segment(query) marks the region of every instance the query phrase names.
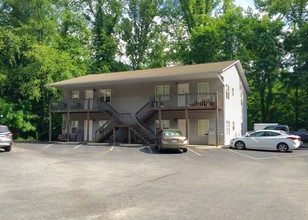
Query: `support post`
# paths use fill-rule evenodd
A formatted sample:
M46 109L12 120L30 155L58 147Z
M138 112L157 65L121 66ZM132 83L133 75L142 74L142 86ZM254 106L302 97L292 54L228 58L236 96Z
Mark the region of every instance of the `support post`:
M89 121L89 111L87 111L87 141L89 141L89 126L90 128Z
M117 144L115 143L116 141L116 130L114 126L113 129L113 145Z
M161 96L159 96L159 129L162 130L162 125L161 121L162 119L161 104Z
M52 114L53 113L49 112L49 142L51 142L51 141L52 137L51 139L52 135Z
M128 130L128 144L131 144L131 130L129 125Z
M185 97L185 108L186 106L185 111L185 125L186 133L186 137L189 141L189 136L188 132L189 132L188 115L188 96L186 92Z
M215 96L216 103L215 107L216 113L216 147L220 146L219 145L219 131L218 118L219 120L218 113L218 91L216 91Z
M69 115L70 115L68 110L67 115L67 123L65 124L67 124L66 128L66 132L67 138L66 136L66 141L69 142L69 134L70 136L69 132L70 126L69 119Z

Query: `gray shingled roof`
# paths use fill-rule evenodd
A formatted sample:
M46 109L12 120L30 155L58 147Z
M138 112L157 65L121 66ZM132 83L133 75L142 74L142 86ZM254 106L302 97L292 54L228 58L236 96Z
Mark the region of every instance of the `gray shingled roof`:
M140 70L120 72L96 74L87 75L71 79L61 81L45 85L48 87L66 88L75 87L86 87L108 85L113 84L143 83L141 82L158 82L174 80L181 80L200 79L216 77L223 72L232 66L236 65L242 80L247 92L250 92L250 90L245 76L241 65L239 61L227 61L223 62L217 62L204 64L200 64L181 66L170 67L151 69Z

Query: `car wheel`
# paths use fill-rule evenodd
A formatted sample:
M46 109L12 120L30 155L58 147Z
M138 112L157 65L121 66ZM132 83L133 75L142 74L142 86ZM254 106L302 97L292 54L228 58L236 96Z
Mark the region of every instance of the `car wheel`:
M183 152L186 153L187 152L187 148L183 148Z
M9 147L5 147L4 150L7 152L11 151L11 147L12 148L10 145Z
M288 145L284 143L279 143L277 146L277 150L281 152L287 152L289 149Z
M246 149L245 148L245 143L241 141L239 141L235 143L235 147L240 150Z

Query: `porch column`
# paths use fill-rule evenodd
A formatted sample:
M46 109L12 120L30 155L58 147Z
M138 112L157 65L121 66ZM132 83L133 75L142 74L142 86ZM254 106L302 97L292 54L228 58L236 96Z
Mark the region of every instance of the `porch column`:
M186 106L185 111L185 122L186 136L187 140L189 138L188 129L189 131L188 118L188 95L186 92L185 97L185 108Z
M90 128L89 123L89 111L87 111L87 141L89 141L89 126Z
M218 147L219 143L219 131L218 118L219 120L218 113L218 91L216 91L215 96L216 103L215 107L216 113L216 147Z
M131 130L129 125L128 132L128 144L131 144Z
M161 105L161 96L159 96L159 106L158 104L159 108L159 129L162 130L162 123L161 122L162 118Z
M66 132L67 138L66 136L66 141L69 142L69 127L70 129L69 117L70 113L69 115L69 110L67 113L67 120L65 121L67 121L66 125L67 124L66 128Z
M114 126L113 128L113 145L115 145L116 139L116 130Z
M52 132L52 114L53 113L49 112L49 142L51 142Z

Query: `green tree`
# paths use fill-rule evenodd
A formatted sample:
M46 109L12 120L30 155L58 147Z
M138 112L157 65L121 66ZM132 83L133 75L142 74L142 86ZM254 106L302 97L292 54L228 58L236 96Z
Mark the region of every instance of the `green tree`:
M188 29L190 33L192 32L194 28L199 27L208 26L209 22L214 9L219 5L220 1L221 0L179 0L180 2L183 17L187 25Z
M246 33L245 37L246 47L249 51L250 61L246 66L246 70L250 85L253 89L253 94L249 96L250 120L257 122L271 122L277 115L277 106L281 105L283 100L283 95L286 91L279 87L278 83L281 76L281 64L283 56L282 43L278 40L282 33L283 22L276 20L272 21L265 15L261 19L254 17L249 17L250 32Z
M85 69L81 61L80 56L76 51L81 51L76 45L74 49L70 50L61 44L63 38L59 32L60 28L58 22L62 23L62 15L60 12L58 2L49 0L30 0L26 1L10 0L5 0L0 5L0 61L1 65L0 72L0 76L3 80L3 87L0 88L1 100L0 112L4 114L3 122L10 126L16 138L46 138L46 134L40 132L46 129L48 122L47 118L49 104L49 100L59 95L58 91L52 90L48 92L44 86L48 83L69 78L76 76L83 75ZM71 33L66 35L66 39L75 37L78 38L77 29Z
M85 15L89 23L92 30L92 44L91 71L92 73L107 72L113 71L116 67L117 63L115 61L118 50L118 41L116 37L117 32L116 31L119 20L122 13L123 6L121 0L84 0L86 11Z
M160 40L160 42L164 42L163 38L159 36L160 29L155 20L159 14L159 9L163 0L130 0L126 1L127 5L127 9L126 13L128 17L123 18L121 27L122 29L122 39L126 44L126 54L130 61L133 69L141 69L147 66L149 62L148 58L154 55L157 51L153 51L156 49L159 49L161 54L162 50L157 45L155 49L155 40ZM154 45L154 48L150 48L150 45Z
M307 9L308 5L308 0L271 0L273 1L265 0L256 0L258 8L267 13L273 17L277 17L283 20L288 30L284 36L284 47L286 55L285 60L283 63L287 71L285 71L284 78L285 85L289 91L286 104L288 104L291 110L288 114L289 117L294 119L291 124L296 129L306 126L307 127L308 116L306 110L308 107L308 97L307 90L308 92L307 81L308 74L307 61L308 54L307 45L307 25L308 13Z

